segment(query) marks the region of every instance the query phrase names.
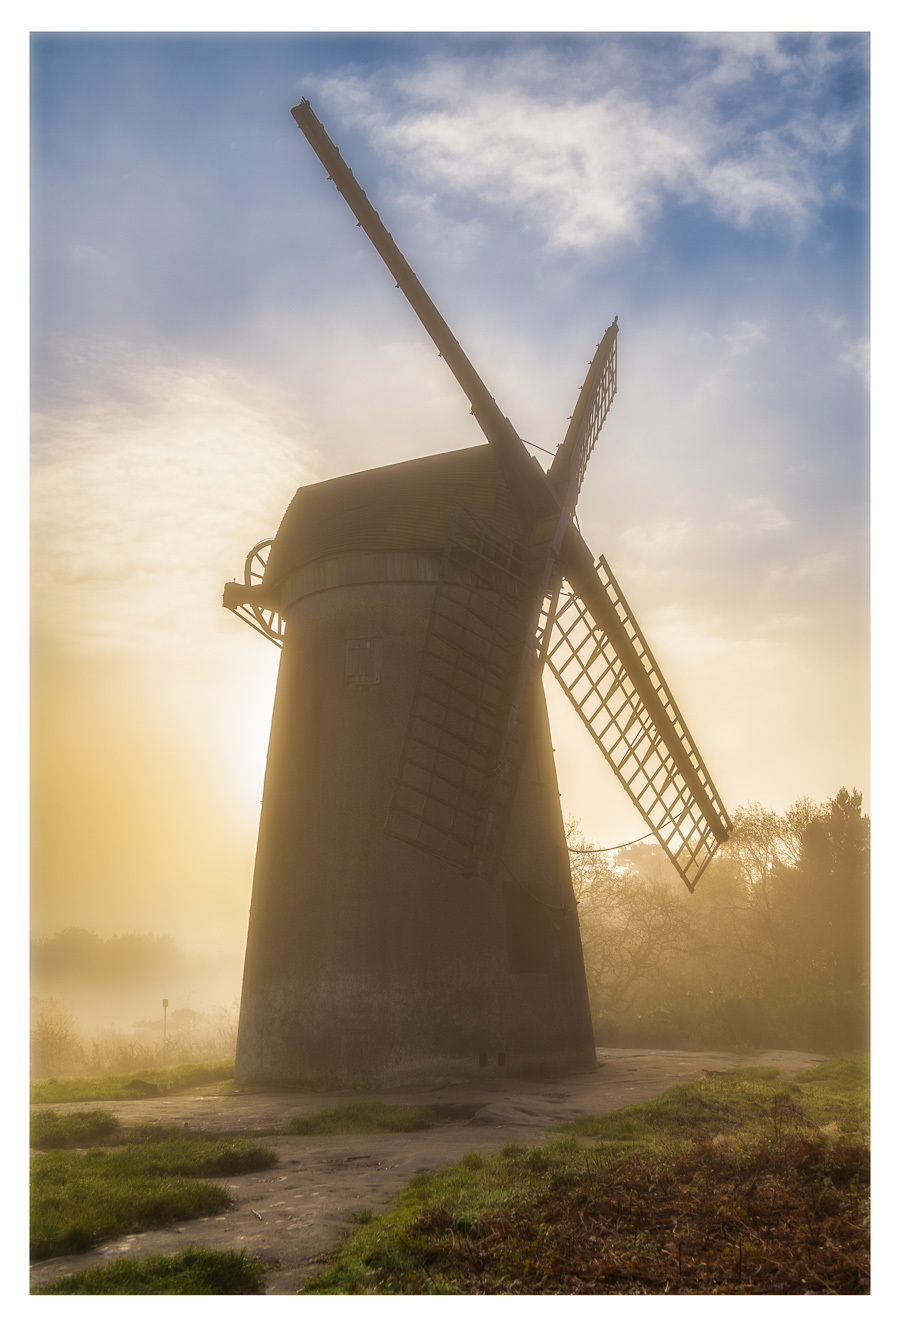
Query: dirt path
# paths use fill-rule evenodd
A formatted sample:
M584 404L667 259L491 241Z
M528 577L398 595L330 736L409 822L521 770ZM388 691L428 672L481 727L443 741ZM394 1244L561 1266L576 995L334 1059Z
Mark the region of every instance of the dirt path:
M489 1154L508 1142L544 1143L550 1126L581 1115L601 1114L654 1096L672 1085L739 1065L772 1064L788 1075L821 1062L822 1056L778 1051L749 1056L713 1053L600 1049L598 1072L546 1081L497 1080L470 1082L428 1091L398 1089L379 1093L379 1099L399 1104L428 1104L449 1119L429 1130L414 1134L305 1138L279 1136L278 1130L292 1116L354 1099L358 1094L258 1092L227 1096L203 1095L203 1088L175 1097L143 1101L60 1105L58 1111L109 1108L126 1124L151 1122L185 1124L192 1129L226 1131L272 1129L272 1136L259 1140L276 1151L279 1161L273 1170L217 1181L233 1192L234 1206L225 1214L113 1240L86 1254L43 1261L32 1265L31 1285L42 1285L65 1274L122 1256L172 1252L189 1245L242 1249L268 1263L266 1294L294 1294L315 1271L317 1262L337 1247L358 1210L382 1210L413 1175L452 1164L470 1150Z

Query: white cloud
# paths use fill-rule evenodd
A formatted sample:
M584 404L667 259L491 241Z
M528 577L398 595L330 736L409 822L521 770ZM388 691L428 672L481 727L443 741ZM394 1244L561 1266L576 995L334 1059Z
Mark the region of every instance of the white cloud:
M747 229L759 220L766 221L773 219L799 231L804 229L821 200L821 188L798 155L770 135L761 135L750 146L746 156L731 156L705 163L706 171L698 191L709 203L716 214Z
M486 238L486 228L480 220L459 221L441 214L436 195L398 190L390 199L391 214L404 218L405 225L416 225L426 233L439 234L442 252L453 261L461 261L482 247Z
M829 576L849 561L846 551L835 550L824 553L814 554L799 558L794 563L779 563L770 567L766 579L773 584L796 584L813 581L820 581Z
M758 496L734 503L732 509L732 518L718 525L720 531L739 536L749 536L790 529L791 522L785 513L778 508L768 497Z
M691 529L691 523L687 520L660 519L652 523L628 528L622 532L621 541L632 554L658 560L666 558L683 544Z
M616 64L616 42L578 57L533 49L497 57L434 59L413 75L403 72L387 95L375 75L369 82L359 77L324 81L321 94L352 122L362 123L379 148L426 192L437 188L515 213L552 248L584 251L642 240L646 228L667 201L703 206L740 228L771 223L800 234L812 223L826 194L823 163L846 147L853 133L854 118L806 103L816 95L817 78L807 86L800 75L822 57L791 54L775 34L737 34L701 40L666 68L650 69L639 47ZM771 95L735 96L733 90L762 71L791 90L792 100L779 117ZM602 61L615 68L615 77L603 79Z
M848 342L838 357L840 365L850 373L860 378L868 389L870 382L870 342L868 337Z
M707 34L701 33L691 34L691 40L697 47L716 54L719 60L708 76L713 83L728 85L743 82L757 75L761 68L779 74L787 73L791 66L791 59L780 47L777 34L762 32Z
M779 634L786 632L809 629L813 624L813 620L808 614L785 612L776 612L765 618L761 625L763 631L767 633Z
M768 324L766 320L754 322L747 320L738 320L730 331L724 334L722 338L731 356L746 356L754 347L769 341Z
M201 638L220 609L221 582L243 576L243 556L254 541L273 533L295 485L310 477L303 440L291 435L297 421L283 417L233 372L206 363L136 365L116 347L106 346L102 380L80 400L48 408L34 419L35 458L32 477L34 626L79 649L144 650L165 638L189 644Z

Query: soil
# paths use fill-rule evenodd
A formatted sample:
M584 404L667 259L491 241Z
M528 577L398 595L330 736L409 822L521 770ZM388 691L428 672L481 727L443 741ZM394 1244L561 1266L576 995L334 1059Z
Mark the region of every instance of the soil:
M823 1056L778 1050L751 1055L645 1050L598 1049L598 1072L542 1081L483 1079L429 1090L397 1089L378 1092L378 1099L396 1104L429 1105L441 1118L430 1130L404 1134L325 1137L286 1137L278 1132L291 1117L355 1099L361 1094L245 1091L220 1096L211 1085L171 1097L137 1101L59 1105L60 1112L107 1108L126 1125L142 1123L182 1124L193 1131L237 1132L271 1130L260 1142L276 1151L279 1161L274 1169L216 1181L232 1191L234 1206L224 1214L116 1239L82 1255L45 1260L32 1266L31 1285L42 1285L70 1273L120 1257L174 1252L189 1245L242 1250L268 1264L265 1294L294 1295L341 1243L359 1210L383 1211L413 1175L451 1165L472 1150L488 1155L508 1142L543 1143L551 1126L580 1116L602 1114L655 1096L670 1086L742 1065L771 1064L787 1076L822 1062Z

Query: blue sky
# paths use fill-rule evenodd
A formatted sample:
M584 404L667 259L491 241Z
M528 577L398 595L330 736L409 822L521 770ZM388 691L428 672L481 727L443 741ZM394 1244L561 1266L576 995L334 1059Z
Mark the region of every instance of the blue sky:
M241 575L245 551L273 530L299 484L481 441L465 401L291 119L289 107L306 94L499 403L530 444L555 449L595 344L615 314L621 322L619 392L588 471L578 515L589 544L609 559L729 806L828 798L842 783L867 789L868 291L868 40L863 34L150 34L62 34L32 39L35 696L58 740L40 765L47 806L83 771L70 825L39 866L42 929L118 917L117 882L130 879L127 922L151 927L161 894L184 934L224 888L223 944L244 926L276 653L219 607L223 581ZM550 694L564 805L597 843L618 842L642 829L575 720ZM96 842L112 778L124 810L114 846ZM231 826L212 851L223 814Z

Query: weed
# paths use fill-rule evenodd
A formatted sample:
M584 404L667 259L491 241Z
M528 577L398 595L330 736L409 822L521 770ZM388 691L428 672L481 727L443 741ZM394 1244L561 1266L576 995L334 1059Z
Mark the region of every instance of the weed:
M775 1143L778 1144L792 1127L796 1128L807 1121L802 1109L787 1090L781 1090L773 1093L768 1102L760 1107L761 1113L771 1128Z
M243 1252L188 1249L174 1255L152 1256L138 1259L121 1258L106 1266L96 1267L64 1277L32 1293L47 1295L228 1295L261 1294L264 1263L249 1260Z

